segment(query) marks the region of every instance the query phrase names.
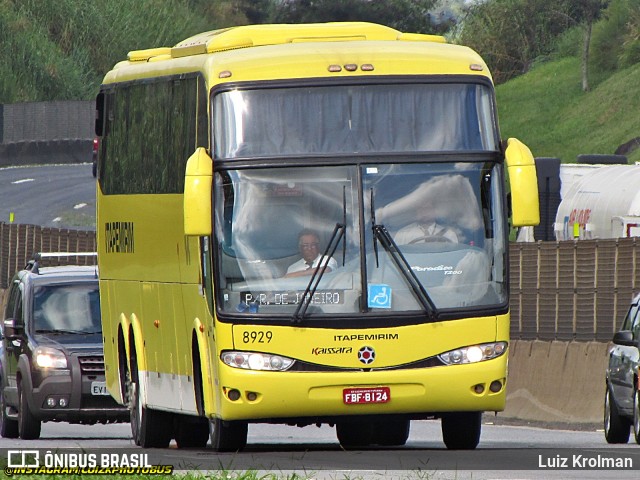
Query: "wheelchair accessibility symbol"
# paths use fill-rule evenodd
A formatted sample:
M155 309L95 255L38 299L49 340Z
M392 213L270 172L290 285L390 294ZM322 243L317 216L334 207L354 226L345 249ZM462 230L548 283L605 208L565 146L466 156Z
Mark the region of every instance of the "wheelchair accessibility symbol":
M391 289L388 285L382 284L368 284L368 308L384 308L391 309Z

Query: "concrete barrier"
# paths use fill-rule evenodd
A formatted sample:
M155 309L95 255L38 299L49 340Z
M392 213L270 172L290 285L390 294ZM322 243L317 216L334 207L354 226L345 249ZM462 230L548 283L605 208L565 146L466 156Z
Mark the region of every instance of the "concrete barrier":
M601 342L523 341L516 340L510 344L506 410L499 415L509 419L540 422L556 422L572 424L597 424L602 422L605 381L605 371L608 359L609 344Z

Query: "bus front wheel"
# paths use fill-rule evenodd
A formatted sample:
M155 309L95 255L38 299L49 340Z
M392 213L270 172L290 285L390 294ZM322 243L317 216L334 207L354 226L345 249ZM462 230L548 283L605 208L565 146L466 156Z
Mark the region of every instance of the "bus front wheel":
M234 452L243 450L247 443L248 425L246 422L232 421L224 421L218 418L214 418L211 422L210 434L211 438L211 445L215 452Z
M448 449L465 450L471 450L476 448L480 439L482 412L458 412L444 415L441 420L441 426L444 443Z
M336 432L339 443L345 449L352 449L362 447L366 447L372 444L374 436L374 423L371 421L362 421L354 421L340 422L336 424Z

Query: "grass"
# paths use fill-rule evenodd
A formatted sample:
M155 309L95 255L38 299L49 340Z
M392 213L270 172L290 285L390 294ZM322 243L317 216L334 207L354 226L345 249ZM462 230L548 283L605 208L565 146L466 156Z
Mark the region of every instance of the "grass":
M580 61L576 58L571 57L540 64L526 74L496 88L502 138L515 136L527 143L535 157L558 157L565 163L575 162L577 154L613 154L619 145L640 136L640 89L640 64L619 71L604 79L592 78L593 88L585 93L581 90ZM630 162L640 161L640 149L627 156Z

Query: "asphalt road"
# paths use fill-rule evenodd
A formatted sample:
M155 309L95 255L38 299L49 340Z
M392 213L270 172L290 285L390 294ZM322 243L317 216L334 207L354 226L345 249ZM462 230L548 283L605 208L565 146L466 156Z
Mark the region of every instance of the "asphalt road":
M301 428L278 425L250 425L247 449L240 453L217 454L208 449L177 450L174 445L168 449L141 450L132 443L128 424L84 426L50 423L43 424L41 439L33 441L0 439L0 449L56 449L69 447L89 452L97 448L122 449L112 451L147 452L152 465L170 464L180 470L217 471L249 471L276 473L284 478L295 472L303 478L324 479L512 479L634 479L640 478L640 446L633 444L608 446L601 431L577 431L501 425L485 423L479 447L474 452L447 451L441 440L439 421L413 421L408 443L405 447L386 449L375 448L357 451L343 451L337 442L334 428L325 425L320 428L313 426ZM599 457L631 458L633 470L615 470L604 468L576 468L575 460L594 461ZM566 467L562 466L566 457Z
M95 229L95 179L92 175L90 163L80 164L50 165L0 168L0 221L8 223L31 224L50 227L80 229L84 230Z

